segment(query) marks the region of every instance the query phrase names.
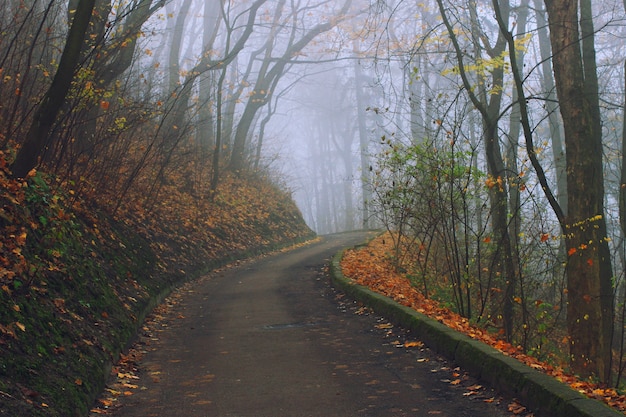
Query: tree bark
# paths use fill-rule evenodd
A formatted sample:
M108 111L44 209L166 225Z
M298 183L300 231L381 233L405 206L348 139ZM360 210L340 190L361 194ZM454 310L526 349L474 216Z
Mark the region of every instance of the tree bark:
M602 158L602 135L599 114L599 102L590 1L580 0L581 19L578 18L578 2L565 0L545 0L549 18L550 35L553 53L553 65L560 110L564 124L566 155L568 198L568 210L565 227L565 239L568 251L567 274L568 304L567 319L570 342L570 359L573 370L584 376L595 375L607 383L610 379L611 367L611 347L613 316L612 267L608 242L604 209L604 184ZM581 46L580 25L584 41Z
M17 178L24 178L30 170L36 167L39 159L45 150L50 131L71 87L76 67L80 59L83 44L95 4L95 0L83 0L77 5L64 49L60 60L58 69L50 86L35 114L25 140L17 155L12 167L13 176Z

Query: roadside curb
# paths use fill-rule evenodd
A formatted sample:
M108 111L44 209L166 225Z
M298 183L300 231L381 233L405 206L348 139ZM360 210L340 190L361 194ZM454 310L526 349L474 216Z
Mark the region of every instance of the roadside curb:
M343 275L340 264L344 251L340 251L331 259L330 272L332 283L352 298L365 304L371 308L378 314L385 317L395 324L410 330L420 337L425 344L438 353L450 359L474 376L490 384L493 388L519 399L523 403L541 416L568 417L624 417L624 415L601 402L587 397L552 377L530 367L477 340L454 330L431 318L354 282Z

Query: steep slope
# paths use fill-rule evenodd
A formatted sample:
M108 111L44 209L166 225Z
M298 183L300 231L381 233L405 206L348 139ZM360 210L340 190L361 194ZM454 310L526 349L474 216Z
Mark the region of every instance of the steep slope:
M9 178L4 155L0 154L0 360L0 416L85 416L95 397L102 389L111 364L132 338L146 314L174 286L222 263L313 236L289 196L264 179L225 177L218 193L212 198L200 198L173 186L163 186L152 207L130 205L119 208L113 213L94 199L81 199L72 185L60 183L33 171L26 182L17 182Z

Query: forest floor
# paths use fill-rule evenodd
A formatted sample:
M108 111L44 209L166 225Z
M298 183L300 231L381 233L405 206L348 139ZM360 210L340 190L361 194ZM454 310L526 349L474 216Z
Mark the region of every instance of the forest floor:
M472 324L468 319L457 314L437 301L425 297L419 290L414 287L406 276L398 272L392 263L393 241L389 236L382 235L372 240L367 246L346 251L341 264L343 274L358 283L432 318L455 330L481 341L495 348L504 354L515 358L533 368L550 375L591 398L599 400L621 412L626 413L626 395L619 390L601 385L589 380L583 380L567 372L566 365L558 366L546 363L524 353L520 347L514 346L482 328Z
M225 176L214 198L207 198L177 186L175 182L166 182L150 207L138 204L121 205L114 213L110 208L119 198L94 191L89 198L82 192L88 184L65 183L33 170L25 181L17 181L10 178L5 155L0 152L0 416L85 416L103 387L110 369L130 342L147 313L176 286L224 263L313 237L289 195L265 179Z

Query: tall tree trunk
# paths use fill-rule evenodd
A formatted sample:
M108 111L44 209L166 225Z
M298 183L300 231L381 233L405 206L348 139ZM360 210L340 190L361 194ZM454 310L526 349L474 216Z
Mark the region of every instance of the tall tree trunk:
M589 0L580 0L581 14L580 23L578 16L578 2L565 0L544 0L548 11L554 72L561 113L564 124L567 169L568 205L565 230L568 253L567 274L568 304L567 319L570 342L570 357L573 370L584 376L594 374L606 382L610 380L611 366L611 347L613 315L612 267L608 242L604 206L604 184L602 158L602 141L591 7ZM584 42L580 42L579 22Z
M169 64L168 68L169 76L169 91L174 92L180 83L180 68L179 64L181 47L183 43L183 34L185 25L185 21L189 12L191 5L191 0L183 0L182 6L178 7L174 26L172 29L171 39L169 51ZM170 7L174 5L173 3L169 3ZM168 11L168 13L173 13L174 11Z
M521 213L521 182L519 177L518 156L519 140L521 129L521 120L520 107L517 103L519 96L517 88L512 86L512 105L510 117L510 126L509 141L505 144L506 168L509 174L507 181L510 185L509 190L509 211L510 215L509 228L509 234L511 238L511 248L512 262L515 266L520 296L522 300L521 306L522 312L522 339L521 344L523 348L527 348L528 327L527 322L527 312L525 298L521 296L524 292L523 277L521 273L520 240L522 218ZM523 36L526 32L526 27L529 10L529 0L523 0L517 9L517 23L516 27L518 36ZM516 54L518 71L522 71L525 52L521 48L511 52Z
M211 150L214 145L215 139L215 123L213 110L213 106L211 100L214 84L214 78L211 72L208 74L204 74L199 83L199 107L198 116L199 120L196 133L201 152L204 154L207 150ZM211 50L217 35L219 26L218 22L219 10L219 2L205 2L204 7L203 30L203 51L207 51Z
M211 187L211 198L215 197L219 181L220 173L220 158L222 146L223 131L222 126L222 103L223 97L222 90L228 67L221 68L221 73L217 85L216 108L216 127L215 146L213 152Z
M365 87L361 68L361 64L359 60L355 60L355 70L356 100L356 107L358 128L359 146L359 151L361 167L361 174L360 179L362 195L362 228L366 230L370 228L369 221L369 206L371 198L370 177L369 140L366 127L366 108L363 95L363 91ZM360 53L357 39L355 40L354 49L357 55Z
M619 193L619 221L621 232L621 244L622 248L626 245L626 99L625 97L622 117L623 121L622 128L621 167L621 171ZM626 294L626 283L622 282L622 289L620 302L621 306L619 316L617 321L620 325L616 328L620 329L618 333L620 350L620 362L619 371L617 377L616 386L619 386L623 371L622 361L624 360L624 352L626 348ZM625 249L622 249L622 268L624 269L623 273L626 272L626 260L623 254ZM626 59L623 68L624 83L626 86ZM624 0L624 7L626 10L626 0Z
M533 0L534 4L541 58L542 62L541 66L542 70L542 85L545 92L545 104L550 132L552 155L556 173L556 197L560 207L565 215L567 212L567 182L565 152L563 140L563 126L559 117L557 98L556 94L551 62L551 48L549 34L547 28L548 23L543 6L542 0Z
M12 174L18 178L24 178L30 170L37 166L39 158L45 149L49 133L64 102L74 79L74 74L80 58L83 45L96 0L83 0L77 6L64 49L60 60L58 69L52 82L40 105L34 115L33 120L24 142L17 155L12 167Z
M514 327L513 318L513 300L517 283L518 275L512 254L512 244L508 226L509 221L507 179L506 171L498 136L498 129L504 74L504 66L495 66L490 72L490 78L491 91L486 91L483 86L478 89L471 82L466 71L464 61L464 54L452 25L448 18L448 14L442 0L437 0L439 10L453 45L461 79L472 103L481 114L483 126L483 136L485 143L485 152L488 174L494 185L489 188L489 196L491 205L492 227L494 238L497 245L494 260L496 268L501 272L504 295L502 312L504 329L507 340L512 340ZM485 38L480 28L475 0L470 0L469 6L472 36L476 49L476 56L480 58L480 40ZM507 44L502 34L499 34L494 46L489 48L489 56L494 59L502 54L506 49ZM507 0L493 3L494 7L508 23L510 7ZM488 85L484 82L478 83L482 86Z
M343 148L341 151L344 167L345 177L343 181L343 187L345 206L345 215L344 230L354 230L354 215L353 192L353 182L350 174L353 172L353 162L352 147L353 135L349 128L344 130L339 132L343 139Z
M550 133L552 158L555 169L556 183L556 199L563 213L567 215L567 182L565 149L563 138L563 126L559 113L555 86L551 62L551 47L548 30L548 24L545 10L542 0L533 0L537 25L538 40L542 63L542 75L541 80L545 97L545 105ZM561 281L564 275L563 261L566 257L566 245L564 236L560 238L557 258L554 264L552 275L555 283ZM555 298L557 297L556 290L559 286L555 285Z

